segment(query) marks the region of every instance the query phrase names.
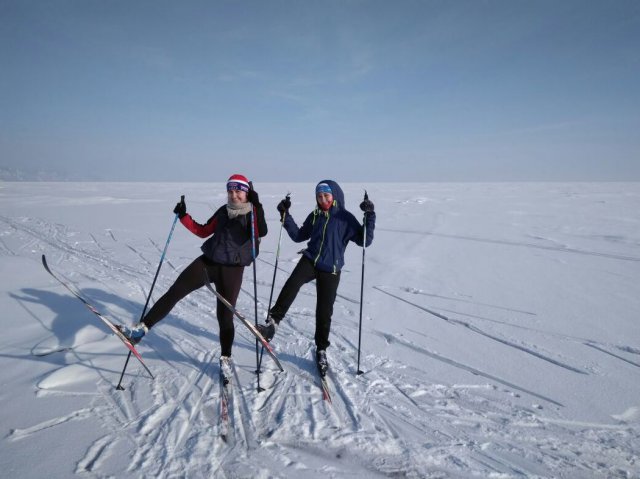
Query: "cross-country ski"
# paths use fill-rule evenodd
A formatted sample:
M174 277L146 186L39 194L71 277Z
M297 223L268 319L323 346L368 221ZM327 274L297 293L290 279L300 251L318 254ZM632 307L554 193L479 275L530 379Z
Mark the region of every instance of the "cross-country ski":
M259 342L267 351L281 372L285 370L284 369L281 364L272 347L259 332L254 325L249 322L229 301L216 291L211 284L210 280L207 275L207 280L204 285L227 307L256 338Z
M219 412L219 428L221 438L226 442L231 442L234 433L233 424L233 370L232 372L233 365L231 359L225 357L220 359L220 375L219 373L220 385Z
M152 378L153 380L154 376L143 360L141 356L131 342L127 339L113 322L95 308L77 289L71 282L62 279L52 272L47 262L45 255L43 253L41 260L46 271L61 284L78 299L110 329L132 353Z
M319 376L320 384L322 392L323 398L326 401L330 404L332 403L331 392L326 376L320 375Z

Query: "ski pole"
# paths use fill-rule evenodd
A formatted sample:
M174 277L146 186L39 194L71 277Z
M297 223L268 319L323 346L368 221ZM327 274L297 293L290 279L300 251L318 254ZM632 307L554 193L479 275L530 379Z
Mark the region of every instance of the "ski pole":
M256 230L255 219L256 221L255 206L252 205L251 212L251 235L252 247L253 269L254 297L254 314L255 326L258 327L257 280L256 251L256 240L255 236ZM264 390L260 385L259 356L259 342L256 337L256 353L257 375L257 391L260 392ZM250 189L253 190L253 186L250 181Z
M279 231L278 244L276 254L274 270L267 312L267 316L271 308L275 283L277 269L278 265L280 250L282 234L283 226L286 215L286 210L282 217L281 226ZM257 372L259 373L264 352L264 347L262 347L258 364ZM291 193L287 193L285 200L289 200Z
M162 265L169 244L176 224L179 218L178 214L176 214L173 221L172 226L162 253L159 264L156 271L155 275L140 318L140 322L142 321L146 312L151 296L153 290ZM131 351L130 351L125 362L118 384L116 387L117 390L124 390L124 387L122 387L122 381L130 359L131 355ZM181 195L181 202L184 202L185 195Z
M359 323L358 344L357 367L357 375L363 374L363 371L360 370L360 362L361 342L362 324L363 302L364 283L365 263L366 239L366 212L363 218L363 238L362 261L362 270L361 281L360 302ZM368 195L365 189L364 200L368 200Z

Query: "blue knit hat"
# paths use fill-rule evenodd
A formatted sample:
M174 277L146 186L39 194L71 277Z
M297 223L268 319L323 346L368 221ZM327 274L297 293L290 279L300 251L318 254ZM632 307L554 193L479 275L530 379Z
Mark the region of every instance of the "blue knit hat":
M316 187L316 195L320 193L326 193L333 194L331 189L329 185L327 183L321 182Z

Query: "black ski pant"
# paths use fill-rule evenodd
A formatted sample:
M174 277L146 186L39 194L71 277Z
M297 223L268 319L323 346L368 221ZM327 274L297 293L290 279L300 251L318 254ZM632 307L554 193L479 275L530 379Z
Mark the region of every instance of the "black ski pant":
M305 284L315 279L317 296L316 305L316 314L315 343L318 350L324 350L330 346L329 336L334 304L340 279L340 272L335 273L323 272L316 269L311 260L303 256L287 280L274 305L269 312L276 323L280 322L284 317L294 301L301 287Z
M244 267L223 265L212 262L202 255L191 263L178 277L174 283L164 295L159 299L145 316L143 322L149 329L167 316L176 304L190 293L205 285L205 270L216 290L235 307L242 283ZM217 318L219 323L221 355L230 357L235 334L233 318L233 314L221 301L217 299Z

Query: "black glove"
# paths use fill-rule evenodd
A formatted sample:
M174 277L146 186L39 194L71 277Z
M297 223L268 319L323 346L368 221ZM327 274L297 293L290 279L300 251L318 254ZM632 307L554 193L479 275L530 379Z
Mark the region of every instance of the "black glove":
M291 206L290 196L288 194L277 206L277 210L279 211L281 216L281 221L284 217L286 213L287 214L289 209Z
M365 193L364 200L360 203L360 208L363 212L368 213L374 212L374 204L368 198L368 196L365 191Z
M177 215L180 219L184 217L186 214L186 205L184 200L184 196L181 196L181 200L176 205L173 211L173 213Z
M248 200L252 205L257 206L255 207L260 206L259 197L258 193L253 189L250 189L247 195Z

